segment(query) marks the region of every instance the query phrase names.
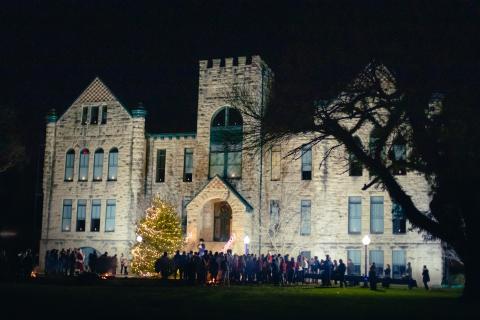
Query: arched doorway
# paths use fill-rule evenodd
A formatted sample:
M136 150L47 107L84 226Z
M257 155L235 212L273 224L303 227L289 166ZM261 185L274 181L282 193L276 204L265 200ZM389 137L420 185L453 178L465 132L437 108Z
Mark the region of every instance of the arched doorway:
M228 241L230 239L231 231L232 210L229 204L224 201L214 203L214 228L213 241L217 241L224 242Z

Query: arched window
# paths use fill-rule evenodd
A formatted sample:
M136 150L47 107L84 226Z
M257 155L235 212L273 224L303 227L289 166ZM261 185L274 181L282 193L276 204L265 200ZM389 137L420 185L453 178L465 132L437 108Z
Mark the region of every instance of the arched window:
M219 202L214 204L214 241L220 241L224 242L229 240L230 236L231 223L232 215L231 207L229 206L227 202Z
M95 151L94 158L93 181L100 181L102 180L103 172L103 163L104 153L103 149L100 148Z
M238 110L228 107L224 107L215 114L212 120L210 135L210 158L209 177L211 178L218 174L220 177L235 178L241 178L242 170L242 151L243 129L243 122L241 114Z
M353 153L349 153L349 175L352 176L362 176L362 173L363 169L362 164ZM356 144L361 147L362 145L360 138L356 135L354 138Z
M75 152L73 149L69 149L66 154L65 165L65 171L64 180L67 181L73 181L74 167L75 156Z
M86 181L88 180L88 176L89 156L89 150L85 148L80 151L79 170L79 181Z
M112 148L109 153L108 166L108 180L111 181L116 181L117 179L118 159L118 149L116 148Z
M390 158L392 161L392 170L394 175L406 175L406 168L405 164L406 160L406 143L405 139L401 136L397 136L393 141L391 153Z

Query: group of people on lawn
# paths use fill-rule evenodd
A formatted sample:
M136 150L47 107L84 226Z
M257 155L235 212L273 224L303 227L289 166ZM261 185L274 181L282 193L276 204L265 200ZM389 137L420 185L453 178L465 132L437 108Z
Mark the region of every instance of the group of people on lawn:
M319 283L319 279L322 286L338 285L342 287L346 286L345 275L353 275L354 266L350 258L346 265L342 259L332 261L329 255L320 260L316 257L309 259L301 254L295 258L288 255L274 254L261 255L249 254L238 255L229 250L225 253L208 251L201 247L198 252L183 252L177 251L170 259L166 252L155 261L155 270L164 280L169 277L178 278L192 284L208 284L217 283L229 285L231 283L270 283L278 285L288 285L300 283ZM375 290L378 276L374 262L370 268L368 278L370 282L370 287ZM428 290L428 269L424 265L424 285ZM412 273L411 264L407 263L406 276L411 278ZM390 278L391 274L390 266L388 264L384 276Z

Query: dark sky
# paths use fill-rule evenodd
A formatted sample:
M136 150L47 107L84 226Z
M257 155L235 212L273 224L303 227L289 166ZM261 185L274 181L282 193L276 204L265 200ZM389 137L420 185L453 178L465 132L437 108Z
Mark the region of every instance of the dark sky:
M36 180L41 181L41 156L45 125L44 116L51 107L61 113L68 107L95 76L99 75L126 106L131 107L141 101L148 110L147 130L153 132L195 131L198 60L213 57L260 54L274 71L280 87L292 97L301 96L329 97L372 59L383 62L401 77L405 77L431 89L445 91L467 83L479 89L478 73L479 9L475 1L293 1L289 2L233 1L186 1L181 4L168 4L176 1L162 1L152 6L133 1L4 1L0 8L0 104L14 108L19 116L27 150L27 159L24 164L0 176L0 229L13 229L19 232L18 246L30 246L38 237L41 213L41 197L35 202Z

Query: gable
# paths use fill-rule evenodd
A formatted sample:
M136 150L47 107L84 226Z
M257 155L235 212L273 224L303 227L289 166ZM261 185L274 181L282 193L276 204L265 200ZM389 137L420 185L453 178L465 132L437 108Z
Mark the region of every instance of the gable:
M96 77L84 91L80 95L74 102L73 104L79 104L101 102L106 102L119 101L113 94L107 86L97 77Z

